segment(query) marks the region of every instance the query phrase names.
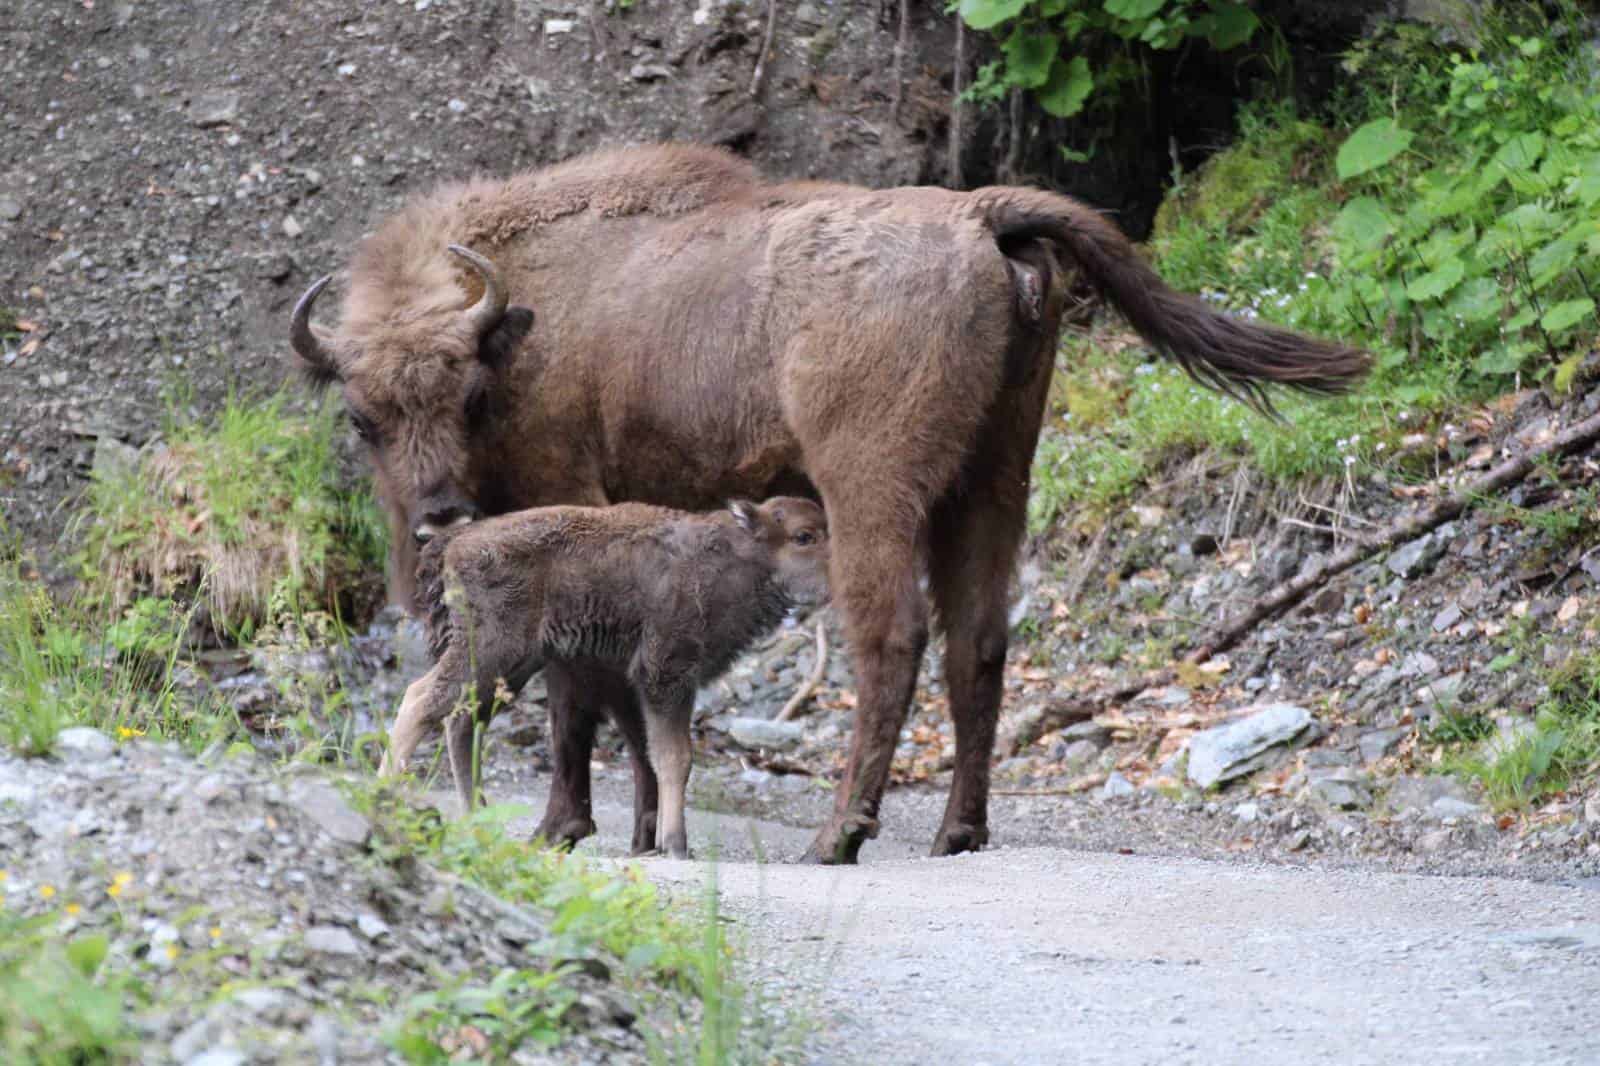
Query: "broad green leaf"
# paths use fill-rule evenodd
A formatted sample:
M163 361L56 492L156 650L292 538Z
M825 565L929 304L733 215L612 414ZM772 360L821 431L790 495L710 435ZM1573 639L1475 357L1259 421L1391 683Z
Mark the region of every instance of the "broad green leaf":
M1029 89L1035 89L1045 84L1049 79L1052 65L1057 53L1059 41L1053 34L1015 32L1002 47L1006 58L1006 70L1009 80L1015 85Z
M1047 18L1052 18L1061 14L1067 10L1073 0L1041 0L1038 10L1041 15Z
M1487 375L1510 374L1520 369L1527 356L1534 350L1531 344L1518 341L1495 346L1481 353L1474 362L1473 367L1476 372Z
M1503 297L1498 283L1491 277L1470 278L1458 286L1446 307L1450 315L1473 324L1487 323L1499 317L1503 304Z
M1462 280L1465 272L1464 265L1457 256L1446 260L1434 269L1410 282L1407 287L1407 293L1415 301L1438 299Z
M1058 57L1052 67L1048 83L1036 93L1038 101L1046 112L1057 117L1069 117L1081 111L1084 103L1095 83L1086 58L1079 56L1066 63Z
M1393 119L1385 118L1369 122L1358 128L1339 149L1336 160L1338 176L1342 180L1347 180L1378 168L1390 162L1411 144L1414 134L1400 127Z
M1029 0L960 0L958 11L966 24L975 29L986 30L1015 18L1027 7Z
M1342 208L1333 225L1333 232L1340 244L1350 248L1366 251L1376 251L1394 229L1394 221L1375 197L1361 196L1352 199Z
M1576 260L1584 237L1581 231L1575 228L1550 242L1529 258L1527 269L1532 276L1535 290L1541 290L1568 270Z
M1538 311L1531 306L1522 308L1506 322L1505 327L1508 332L1515 332L1533 324L1540 316Z
M102 934L94 934L77 938L69 942L66 947L67 958L78 971L86 977L93 977L108 953L109 943L107 937Z
M1589 155L1580 162L1578 175L1572 187L1572 195L1582 204L1587 207L1592 206L1600 199L1600 151Z
M1110 14L1131 21L1145 20L1162 9L1168 0L1105 0L1104 9Z
M1213 2L1211 12L1195 21L1191 32L1202 34L1215 49L1229 50L1248 41L1259 26L1259 18L1244 4L1228 2Z
M1594 299L1587 297L1564 301L1556 305L1546 312L1540 320L1541 326L1547 331L1554 333L1569 329L1592 315L1595 309Z
M1531 170L1544 152L1545 140L1542 133L1536 131L1517 135L1506 141L1496 153L1491 161L1491 165L1499 171L1517 173Z

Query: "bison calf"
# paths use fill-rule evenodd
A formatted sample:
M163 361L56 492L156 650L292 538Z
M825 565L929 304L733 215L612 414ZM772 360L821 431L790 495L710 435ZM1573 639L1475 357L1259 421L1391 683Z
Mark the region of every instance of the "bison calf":
M697 514L632 503L602 508L563 506L522 511L446 530L426 544L418 568L419 609L426 614L435 666L407 690L393 727L382 773L403 771L426 729L443 720L451 768L464 808L470 810L479 793L472 722L486 723L498 696L509 699L548 662L586 663L623 673L644 707L646 747L661 791L654 845L677 858L688 855L683 807L690 768L690 722L696 689L721 674L747 645L776 626L790 607L826 601L829 552L824 510L810 500L781 496L758 506L741 500L717 513ZM638 737L637 722L617 722L625 736ZM470 714L452 714L470 689Z

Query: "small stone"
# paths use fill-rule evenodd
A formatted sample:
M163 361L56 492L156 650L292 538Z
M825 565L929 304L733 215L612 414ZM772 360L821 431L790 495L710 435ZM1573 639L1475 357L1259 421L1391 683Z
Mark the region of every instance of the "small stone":
M348 930L337 926L314 926L305 933L304 942L307 949L318 953L347 956L355 956L361 954L361 947Z
M91 468L91 476L96 481L114 483L127 480L137 473L140 463L140 450L110 436L103 435L96 438Z
M296 238L303 233L303 228L299 222L291 215L286 215L282 221L281 227L286 236L291 238Z
M381 937L389 935L391 931L389 925L375 915L364 911L357 917L357 926L360 932L370 940L375 941Z
M575 20L567 19L547 19L544 24L544 32L548 36L571 33L575 26Z
M798 743L804 735L804 724L797 722L779 722L761 718L735 717L728 722L728 732L734 741L747 748L755 749L766 748L785 748Z
M284 989L267 986L242 989L233 995L231 1001L251 1012L259 1014L277 1010L287 1006L294 1000Z
M1423 575L1435 565L1444 553L1447 541L1436 533L1423 537L1404 545L1391 554L1386 562L1387 569L1399 578L1410 580Z
M190 120L197 127L206 128L229 124L236 120L240 103L240 93L236 91L215 91L200 94L190 105Z
M1450 603L1434 617L1432 627L1435 632L1443 632L1455 626L1462 619L1462 610L1456 603Z
M1123 775L1119 772L1114 771L1107 777L1101 791L1102 798L1112 799L1125 797L1133 795L1136 790L1134 785Z
M365 817L353 809L338 790L323 782L301 782L290 795L290 802L333 839L345 844L360 847L366 843L371 833L371 825Z
M458 98L452 98L447 103L447 107L451 112L459 114L463 113L467 110L467 106L466 102Z
M1259 816L1259 805L1254 801L1245 801L1234 807L1231 813L1236 820L1242 823L1248 824L1255 822Z
M22 206L18 200L8 197L0 197L0 220L14 221L20 218L22 213Z
M116 752L116 744L110 737L96 729L85 727L76 727L63 730L56 737L55 750L63 758L83 762L99 762L111 757Z
M629 73L631 79L637 81L650 81L668 78L672 75L671 69L662 65L637 63L632 66Z
M1365 784L1364 779L1348 770L1340 769L1312 781L1308 789L1316 799L1333 808L1346 810L1363 808L1371 802L1371 795Z
M1322 589L1310 602L1310 608L1315 614L1330 615L1342 609L1346 598L1342 590L1329 586Z
M1292 835L1286 843L1287 849L1291 851L1299 851L1307 847L1311 841L1311 834L1309 830L1305 829L1301 829Z
M1088 741L1093 743L1098 747L1102 747L1109 743L1110 737L1110 729L1092 720L1086 720L1069 726L1061 731L1060 736L1069 742L1082 741Z
M1585 822L1591 825L1600 825L1600 793L1596 793L1586 800L1584 808L1584 816Z
M1086 763L1096 758L1102 749L1100 745L1088 740L1078 740L1070 743L1065 746L1059 757L1060 761L1067 763Z

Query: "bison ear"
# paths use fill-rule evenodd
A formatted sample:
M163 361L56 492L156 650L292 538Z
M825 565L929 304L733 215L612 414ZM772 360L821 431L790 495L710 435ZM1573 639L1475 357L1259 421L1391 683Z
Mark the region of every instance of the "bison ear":
M734 500L729 503L729 509L739 526L747 532L754 533L758 525L759 517L755 505L745 500Z
M478 354L481 361L492 369L506 362L533 326L535 317L534 313L529 307L513 306L508 308L500 320L481 341Z

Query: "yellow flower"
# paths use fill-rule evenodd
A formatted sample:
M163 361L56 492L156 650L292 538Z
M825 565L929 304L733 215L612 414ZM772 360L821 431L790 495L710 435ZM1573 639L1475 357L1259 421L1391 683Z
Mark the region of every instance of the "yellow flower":
M220 939L222 935L222 930L220 926L214 926L209 931L210 937L214 940Z
M179 954L179 947L175 944L169 944L166 949L166 957L170 960L175 960Z
M146 735L147 731L126 726L119 726L117 731L120 740L126 740L136 737L141 737Z
M56 890L54 886L49 884L44 884L39 887L39 893L42 898L46 900L52 899L56 894Z
M75 902L70 902L65 907L65 913L69 916L74 916L78 914L81 909L79 904Z
M4 883L7 879L9 875L7 871L3 869L0 869L0 883Z

